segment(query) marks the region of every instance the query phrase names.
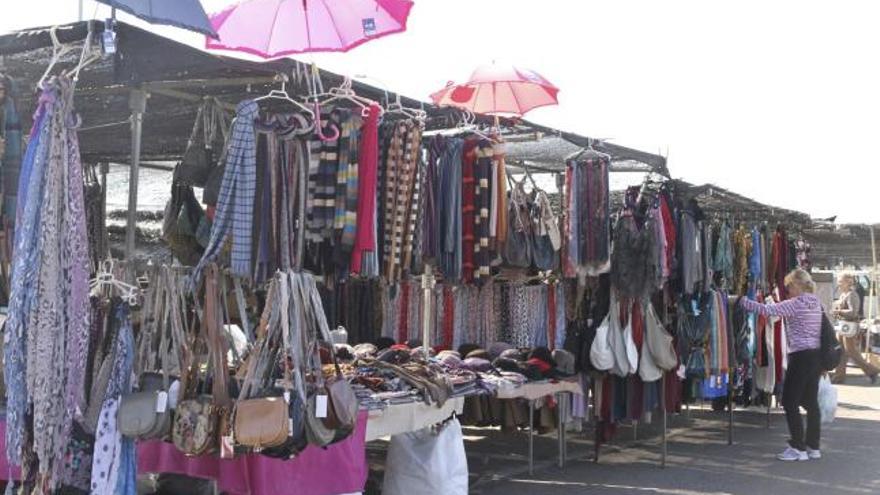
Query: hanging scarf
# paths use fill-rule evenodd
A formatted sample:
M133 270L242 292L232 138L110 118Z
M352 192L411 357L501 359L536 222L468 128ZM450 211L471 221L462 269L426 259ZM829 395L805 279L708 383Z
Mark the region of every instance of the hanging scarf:
M89 263L83 192L84 183L76 130L78 122L73 111L73 87L68 79L53 79L40 98L33 134L40 137L29 144L26 168L28 176L21 181L27 183L13 258L13 294L10 304L10 320L6 335L6 377L13 377L8 383L7 453L13 463L19 462L24 431L23 415L27 404L31 403L33 414L33 445L41 473L48 476L50 487L64 462L55 462L63 458L76 409L85 407L83 386L89 334L88 267Z
M238 104L226 157L225 168L218 199L216 214L212 225L210 241L193 274L193 281L200 279L200 275L205 266L218 258L228 237L232 235L231 266L232 272L235 276L250 277L253 211L256 186L256 144L254 123L259 111L258 105L252 100L245 100Z

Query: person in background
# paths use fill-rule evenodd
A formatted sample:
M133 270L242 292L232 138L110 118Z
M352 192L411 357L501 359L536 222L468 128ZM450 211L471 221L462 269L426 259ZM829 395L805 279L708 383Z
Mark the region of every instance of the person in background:
M770 316L785 317L788 352L788 366L784 379L782 400L790 434L789 446L776 457L782 461L804 461L821 458L820 445L820 428L821 418L818 400L818 386L821 373L820 354L821 328L823 311L820 299L814 294L816 286L808 272L802 269L795 269L785 277L785 285L790 298L777 304L763 304L743 298L739 299L741 306L747 311ZM807 411L806 435L801 417L800 406Z
M861 301L859 296L855 289L856 281L855 276L849 273L844 273L838 279L839 296L833 307L833 316L847 324L858 326L860 321ZM861 351L861 338L858 334L850 336L839 335L840 342L845 351L845 355L836 370L832 379L833 383L844 383L846 379L848 360L854 362L870 380L872 384L876 383L880 372L879 368L867 362L863 357Z

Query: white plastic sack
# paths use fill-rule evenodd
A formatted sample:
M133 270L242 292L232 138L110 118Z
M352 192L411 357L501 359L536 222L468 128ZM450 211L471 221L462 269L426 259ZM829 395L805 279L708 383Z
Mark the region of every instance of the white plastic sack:
M392 436L388 452L382 492L388 495L468 495L468 470L461 426L457 419L453 419L438 429L427 428L414 432Z
M818 401L821 414L821 423L826 424L833 422L836 413L837 403L837 390L826 375L820 378L818 390Z

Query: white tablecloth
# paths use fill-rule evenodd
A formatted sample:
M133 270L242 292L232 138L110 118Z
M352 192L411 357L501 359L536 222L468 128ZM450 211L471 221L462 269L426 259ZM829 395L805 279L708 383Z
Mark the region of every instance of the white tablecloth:
M553 395L559 392L567 392L583 396L584 392L579 382L573 381L559 381L552 382L527 383L520 387L516 388L500 388L497 392L496 396L500 399L508 399L523 398L529 400L536 400L549 395Z
M387 409L371 411L368 418L366 436L367 442L388 436L415 431L442 422L450 417L453 413L462 414L464 406L464 397L448 399L442 408L435 405L428 405L423 402L417 402L405 404L390 405Z

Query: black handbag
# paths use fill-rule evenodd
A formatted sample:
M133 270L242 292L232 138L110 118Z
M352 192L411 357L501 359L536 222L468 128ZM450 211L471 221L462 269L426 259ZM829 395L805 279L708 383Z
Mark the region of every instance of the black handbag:
M199 187L205 187L211 174L217 166L225 147L228 130L227 116L217 100L213 98L208 98L202 103L197 113L193 128L181 161L175 169L175 177L188 184Z
M513 267L526 268L531 267L533 255L532 251L530 214L527 202L527 196L523 188L522 181L511 188L508 219L509 224L507 240L503 248L503 258L506 264Z

